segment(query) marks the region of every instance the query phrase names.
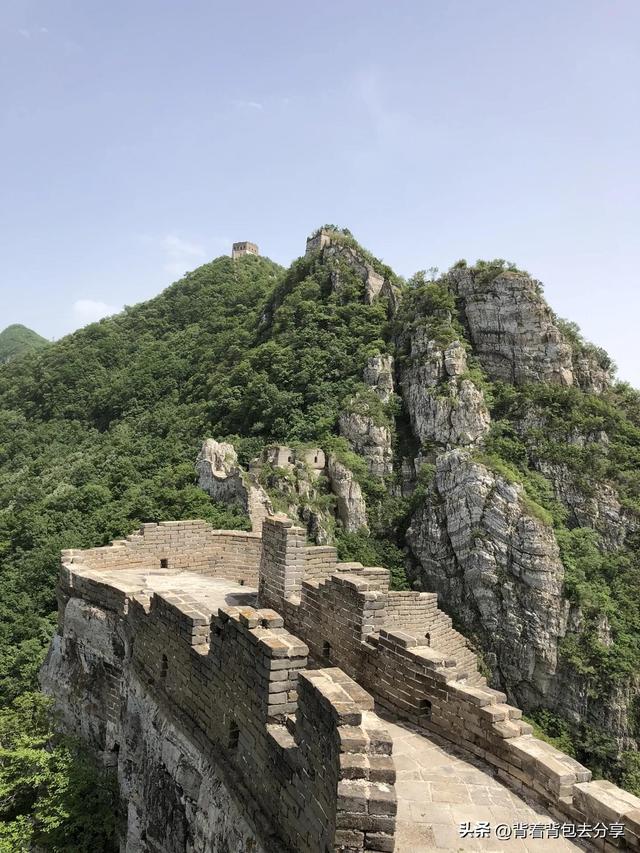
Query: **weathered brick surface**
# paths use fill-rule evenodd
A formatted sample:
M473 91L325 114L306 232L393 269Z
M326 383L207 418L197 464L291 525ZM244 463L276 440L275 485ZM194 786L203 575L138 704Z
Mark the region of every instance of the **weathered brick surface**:
M285 516L266 519L263 525L263 536L259 583L259 593L261 602L268 606L274 606L299 594L305 571L306 551L306 537L304 531L287 518ZM265 536L265 526L268 530Z
M332 546L307 546L305 549L305 559L304 578L307 580L320 580L328 578L331 574L337 570L337 550Z
M64 553L59 593L60 609L75 595L115 613L129 625L134 639L131 664L190 726L193 738L215 749L235 768L257 811L250 817L273 825L284 848L299 851L393 850L395 803L393 789L395 777L389 736L373 711L372 696L385 710L459 744L488 764L512 786L534 793L557 818L589 823L624 822L625 838L615 840L618 849L639 850L640 801L609 783L592 782L590 772L573 759L533 737L519 710L507 704L505 695L487 686L472 650L439 609L434 593L389 592L389 574L385 569L338 562L334 548L308 546L303 530L282 516L265 520L262 535L210 530L204 522L145 525L140 533L107 548ZM187 571L257 585L259 607L228 607L213 611L185 590L146 591L113 582L112 571L151 568L162 572L161 559L169 574ZM306 671L307 655L328 668ZM108 713L119 713L115 688Z
M450 618L437 608L437 596L431 593L389 592L387 571L342 563L299 580L299 566L295 564L295 594L278 598L278 591L290 588L286 558L278 564L278 586L271 604L282 612L286 625L306 642L314 659L341 667L375 697L380 706L398 716L461 745L493 767L512 786L532 792L561 819L590 823L615 819L625 823L625 837L618 842L621 849L638 850L638 821L640 801L610 783L592 783L590 771L568 756L532 736L530 726L522 721L522 711L507 704L505 695L488 687L478 670L477 659L464 637L452 628ZM273 518L263 529L264 547L261 573L271 574L272 540L278 542L278 554L287 554L286 536L300 536L300 531ZM313 548L309 548L308 564L314 565Z
M63 552L63 561L71 564L80 559L84 567L96 569L141 568L148 569L164 567L173 572L186 570L210 576L217 576L257 586L261 552L261 534L251 532L215 530L204 521L163 522L143 525L139 531L122 540L118 540L106 547L84 550L68 550Z
M88 566L84 564L85 552L64 553L60 579L60 603L63 608L79 598L110 611L121 620L119 632L131 638L119 673L114 674L113 689L106 692L108 707L102 715L115 720L125 711L118 686L127 668L153 693L204 753L216 755L232 781L253 825L273 837L273 849L298 853L386 849L393 845L396 807L394 792L395 773L390 752L391 741L381 720L373 713L373 698L351 678L336 667L307 671L308 646L285 628L283 619L274 609L236 606L207 609L208 595L197 596L179 587L160 591L140 588L140 551L134 551L128 566L120 553L116 562L89 551ZM286 543L285 558L305 560L305 541L297 549ZM177 552L170 552L181 573L186 566ZM151 551L151 567L165 577L156 567L157 552ZM202 590L218 581L202 579ZM373 837L388 847L371 847Z

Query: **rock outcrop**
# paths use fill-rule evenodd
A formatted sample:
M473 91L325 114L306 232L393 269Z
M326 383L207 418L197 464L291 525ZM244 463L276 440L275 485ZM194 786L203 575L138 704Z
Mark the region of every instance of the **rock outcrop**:
M327 459L321 449L297 452L288 447L273 445L265 447L260 457L252 462L248 472L239 465L233 445L209 439L203 445L196 462L200 486L219 502L240 505L249 515L254 532L260 532L265 519L275 515L273 502L293 520L304 523L308 536L316 545L330 544L336 518L347 532L352 533L367 528L366 501L361 487L351 471L331 453ZM345 420L345 426L353 429L353 438L362 452L368 449L371 468L383 475L390 465L391 443L390 434L372 425L371 442L366 448L368 420L354 415Z
M384 284L384 277L376 271L370 263L362 259L356 250L348 246L331 247L326 250L326 255L335 257L346 262L349 267L362 281L364 285L364 301L368 304L372 304L375 298L380 295ZM340 294L342 289L342 278L339 269L334 269L331 275L333 291Z
M398 289L390 279L376 270L372 264L354 242L350 241L340 232L327 229L322 229L307 240L307 254L316 251L320 251L325 262L331 267L331 283L333 292L340 295L344 292L345 283L339 267L343 266L356 275L363 285L363 299L366 304L372 304L379 296L386 297L389 301L390 310L394 313L398 302Z
M124 841L126 851L166 851L202 853L215 850L243 853L267 853L244 815L244 806L233 796L220 772L203 754L199 746L191 741L187 732L178 727L153 700L139 680L132 678L128 684L126 708L122 726L120 790L127 803L127 835Z
M447 279L455 294L460 298L476 356L491 378L522 384L533 382L545 382L566 386L576 385L587 391L600 394L612 381L609 371L599 366L595 360L582 352L574 354L571 344L563 334L553 313L542 296L539 284L525 273L505 270L492 277L485 270L458 268L449 271Z
M544 300L539 283L524 273L490 264L452 270L432 286L436 296L430 297L426 281L396 328L397 362L390 354L369 357L362 375L366 387L348 399L338 417L338 432L366 463L369 474L384 481L393 495L405 498L422 491L435 465L435 480L413 516L407 538L417 587L439 593L442 604L482 651L494 683L527 709L545 704L573 719L605 724L623 745L631 710L622 697L600 712L585 696L583 680L562 655L561 643L594 628L578 606L569 603L564 586L564 570L554 532L522 488L473 459L491 433L490 392L485 399L486 378L523 386L539 382L601 395L612 382L605 355L587 343L567 324L557 318ZM534 403L522 406L511 426L528 455L524 463L548 478L556 498L567 510L567 526L593 528L601 549L614 553L637 527L612 484L600 482L586 485L569 466L545 460L546 414ZM317 252L335 295L369 303L386 294L395 307L398 292L370 256L338 232L322 230L308 241L308 252ZM286 497L289 516L305 522L308 535L320 544L332 541L330 510L313 484L296 471L274 489ZM353 473L333 455L328 457L325 483L336 498L335 515L346 532L368 529L366 498ZM615 647L615 629L602 618L595 633L603 648ZM597 424L593 435L569 435L567 444L609 440ZM401 396L409 423L393 419L393 394ZM554 435L551 440L561 444L566 437Z
M390 400L394 391L393 358L387 355L379 355L369 359L363 373L363 379L375 396L372 401L376 404L373 408L365 395L358 395L350 401L347 410L340 413L339 420L340 435L347 439L354 451L365 459L370 473L376 477L382 478L392 473L393 465L392 433L390 419L381 411L377 399L386 404Z
M196 470L198 474L198 485L215 500L223 503L239 505L249 516L254 531L259 532L265 518L274 514L271 502L267 494L251 474L241 469L235 449L231 444L210 439L206 439L196 460Z
M585 689L584 681L576 678L575 671L568 665L561 661L558 669L557 676L551 684L549 693L546 697L546 705L576 725L586 724L607 739L613 739L620 751L638 751L638 742L635 733L635 709L640 686L637 678L627 683L614 684L610 686L604 699L592 691ZM599 630L599 638L604 648L608 648L608 637L604 623ZM581 625L577 625L575 630L580 630Z
M573 361L574 382L584 391L600 394L612 385L612 372L610 367L604 367L598 363L597 359L590 354L574 354Z
M505 271L487 280L480 271L468 269L453 269L448 277L455 294L461 298L475 353L490 377L517 383L536 382L548 382L568 386L573 385L572 352L571 347L555 324L553 313L540 294L538 284L524 273Z
M395 387L394 376L394 360L392 356L383 354L368 358L363 374L364 382L373 390L383 403L388 403L394 392Z
M553 485L555 496L568 511L568 521L571 527L590 527L598 533L601 547L608 551L614 551L622 546L630 530L635 530L637 525L624 510L615 489L609 483L599 482L591 484L588 493L576 482L576 477L566 465L554 464L542 460L537 463L537 467L549 480Z
M403 372L401 382L405 402L414 434L423 442L433 442L448 447L475 445L488 431L490 424L490 416L481 390L465 374L467 370L466 352L460 341L455 341L443 350L428 335L424 329L418 328L412 336L410 362Z
M511 695L528 708L543 703L557 669L558 642L566 630L568 607L562 595L564 572L553 530L529 511L524 501L521 487L508 482L471 458L467 451L455 450L439 455L432 491L414 517L407 535L407 541L417 562L417 577L423 588L439 591L444 608L456 615L459 625L485 649L485 659Z
M354 451L365 459L370 473L374 476L381 478L391 473L393 468L392 463L393 453L392 449L390 428L384 424L376 423L375 418L370 415L351 411L341 413L339 419L339 428L341 436L347 439Z
M368 524L365 499L361 487L350 470L338 460L334 454L329 454L328 461L328 473L331 489L336 497L337 507L337 515L347 533L354 533L367 528Z

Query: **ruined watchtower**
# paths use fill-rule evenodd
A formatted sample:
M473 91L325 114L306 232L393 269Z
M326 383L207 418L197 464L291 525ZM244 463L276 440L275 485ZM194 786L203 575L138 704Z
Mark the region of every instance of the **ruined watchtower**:
M259 255L259 249L257 245L251 242L245 241L232 243L232 259L236 259L244 255Z
M330 244L333 236L335 236L335 232L325 228L321 228L308 237L306 243L306 253L307 255L314 251L319 250Z

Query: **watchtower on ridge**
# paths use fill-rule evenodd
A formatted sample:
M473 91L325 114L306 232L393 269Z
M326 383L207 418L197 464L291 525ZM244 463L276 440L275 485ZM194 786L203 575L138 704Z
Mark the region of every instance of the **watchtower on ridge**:
M258 245L248 241L234 242L232 248L232 259L236 259L245 255L254 255L259 256L259 250Z

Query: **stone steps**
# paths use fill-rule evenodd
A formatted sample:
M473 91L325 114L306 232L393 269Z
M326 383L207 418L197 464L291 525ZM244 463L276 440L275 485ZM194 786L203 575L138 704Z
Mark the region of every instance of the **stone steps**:
M467 681L476 684L483 684L487 682L478 671L477 657L473 651L468 648L466 638L453 628L451 618L436 607L429 615L427 619L420 627L425 629L425 634L430 646L439 652L455 658L459 668L467 671Z

